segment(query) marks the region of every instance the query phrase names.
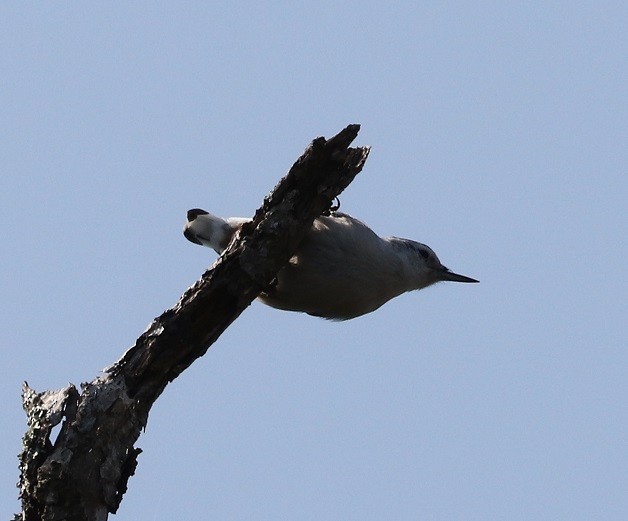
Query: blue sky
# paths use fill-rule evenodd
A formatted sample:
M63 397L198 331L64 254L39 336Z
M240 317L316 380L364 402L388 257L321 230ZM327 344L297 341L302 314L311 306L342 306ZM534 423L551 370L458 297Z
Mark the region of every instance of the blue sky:
M116 519L345 520L550 520L627 519L628 511L627 199L628 191L627 7L621 2L378 2L170 3L9 3L0 8L2 128L0 213L3 230L1 327L4 377L0 380L3 432L0 502L3 519L17 511L17 455L25 425L19 394L23 380L38 391L91 380L125 351L153 318L172 305L216 257L184 240L181 231L187 208L200 207L221 215L250 216L314 136L331 136L349 123L363 124L357 143L374 147L364 170L342 196L342 210L363 220L381 234L411 238L430 245L450 269L481 279L480 285L444 284L400 297L374 313L346 323L334 323L253 304L200 360L168 387L155 406L138 445L145 449Z

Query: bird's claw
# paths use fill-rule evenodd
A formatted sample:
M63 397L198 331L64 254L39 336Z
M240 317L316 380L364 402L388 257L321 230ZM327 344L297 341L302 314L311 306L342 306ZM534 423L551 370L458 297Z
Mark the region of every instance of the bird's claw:
M340 199L336 196L332 202L329 207L323 214L324 215L328 216L337 211L340 207Z

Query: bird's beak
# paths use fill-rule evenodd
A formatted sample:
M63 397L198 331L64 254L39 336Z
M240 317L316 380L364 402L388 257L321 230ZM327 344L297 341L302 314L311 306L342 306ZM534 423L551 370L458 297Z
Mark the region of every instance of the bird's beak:
M449 269L443 266L443 270L439 274L439 280L444 281L448 281L468 283L477 283L480 281L475 279L462 275L449 271Z
M189 241L199 245L203 245L203 244L196 236L188 226L187 223L184 229L183 234Z

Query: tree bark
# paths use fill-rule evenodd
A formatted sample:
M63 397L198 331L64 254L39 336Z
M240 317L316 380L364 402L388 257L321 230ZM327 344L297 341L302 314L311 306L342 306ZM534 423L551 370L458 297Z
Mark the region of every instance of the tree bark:
M316 138L265 200L250 224L245 225L224 253L180 299L176 305L155 319L129 350L101 375L78 390L72 385L60 390L36 393L25 383L23 387L23 404L27 415L28 427L20 456L20 494L23 511L14 518L25 521L101 521L117 511L130 478L134 474L141 449L133 447L146 423L151 407L167 385L208 350L220 335L263 290L271 286L276 275L294 253L314 219L329 209L334 198L341 193L361 170L368 155L369 147L349 148L359 131L359 125L350 125L331 139ZM51 429L61 422L61 428L56 440L50 440Z

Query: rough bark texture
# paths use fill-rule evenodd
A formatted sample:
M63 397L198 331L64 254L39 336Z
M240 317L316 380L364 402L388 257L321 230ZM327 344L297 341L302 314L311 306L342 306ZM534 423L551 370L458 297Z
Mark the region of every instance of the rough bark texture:
M141 450L133 446L146 424L151 406L169 383L207 351L220 335L263 290L271 285L276 274L295 252L299 243L315 218L328 209L333 199L344 190L362 168L368 155L369 148L348 148L359 132L359 125L350 125L330 140L317 137L264 201L250 225L246 225L224 253L180 299L176 305L157 317L131 348L99 377L81 387L80 392L72 385L60 390L37 393L24 384L22 401L29 421L20 456L20 495L24 511L15 518L27 521L78 520L101 521L117 511ZM61 428L56 440L50 440L51 429L61 422Z

